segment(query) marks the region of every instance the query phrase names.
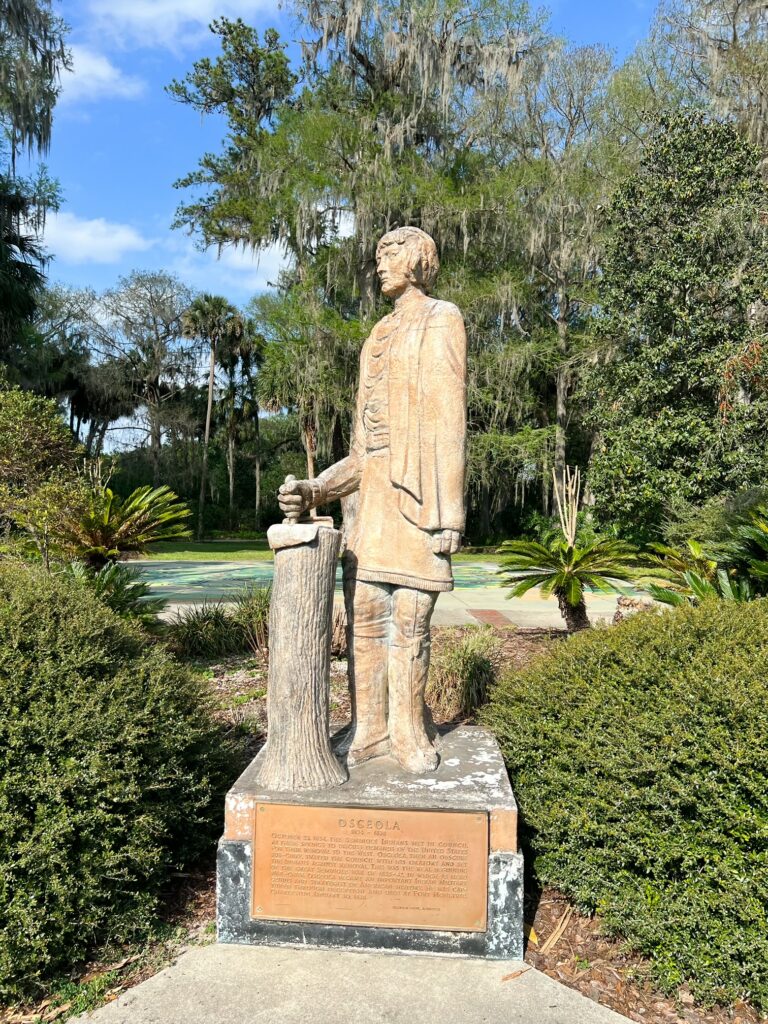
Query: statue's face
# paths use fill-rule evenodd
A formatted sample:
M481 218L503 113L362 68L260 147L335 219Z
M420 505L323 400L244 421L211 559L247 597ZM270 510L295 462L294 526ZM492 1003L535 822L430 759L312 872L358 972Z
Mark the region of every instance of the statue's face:
M377 254L376 261L383 294L390 298L397 298L413 285L412 264L412 254L408 245L394 244L384 246Z

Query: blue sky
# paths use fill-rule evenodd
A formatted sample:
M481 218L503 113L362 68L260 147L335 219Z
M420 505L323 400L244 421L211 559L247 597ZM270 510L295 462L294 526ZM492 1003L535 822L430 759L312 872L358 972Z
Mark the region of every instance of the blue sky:
M195 167L202 152L219 150L223 124L215 119L206 120L168 98L163 86L184 75L199 56L215 54L215 41L206 28L213 17L241 17L261 30L275 26L287 40L295 36L288 17L273 0L65 0L57 6L71 29L74 71L66 75L55 119L53 144L47 161L52 174L61 182L64 202L61 211L49 223L45 239L54 258L49 271L51 280L74 286L108 287L133 269L165 269L176 273L192 287L224 294L241 306L276 279L282 256L273 249L256 258L239 251L199 253L188 236L170 227L181 194L172 187L175 180ZM603 43L615 49L619 57L627 55L647 32L654 11L653 0L556 0L549 4L553 28L577 43Z

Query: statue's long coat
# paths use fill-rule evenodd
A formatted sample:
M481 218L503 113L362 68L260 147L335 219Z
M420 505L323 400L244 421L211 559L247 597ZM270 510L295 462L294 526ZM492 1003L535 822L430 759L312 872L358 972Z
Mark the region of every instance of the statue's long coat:
M321 474L314 483L327 501L361 490L359 515L349 538L347 569L360 579L439 590L452 589L450 558L433 552L432 533L444 530L463 532L465 523L464 492L466 425L466 338L462 315L453 304L420 296L381 321L363 346L354 437L350 455ZM379 374L379 362L386 349L386 381Z

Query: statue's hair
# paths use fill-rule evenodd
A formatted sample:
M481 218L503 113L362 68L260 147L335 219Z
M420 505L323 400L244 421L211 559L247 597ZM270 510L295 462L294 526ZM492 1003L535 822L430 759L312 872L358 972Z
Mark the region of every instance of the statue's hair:
M407 245L411 259L411 268L415 282L423 287L426 292L430 291L434 285L438 274L440 265L436 245L433 239L425 232L419 228L411 226L407 226L392 230L383 236L378 243L376 251L377 258L382 249L394 245Z

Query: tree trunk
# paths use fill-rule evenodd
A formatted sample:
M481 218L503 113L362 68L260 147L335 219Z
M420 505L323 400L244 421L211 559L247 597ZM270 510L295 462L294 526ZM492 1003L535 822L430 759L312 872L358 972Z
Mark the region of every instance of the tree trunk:
M571 605L563 594L558 594L557 597L560 611L566 623L566 627L570 632L574 632L590 628L590 623L587 612L586 605L583 595L576 606Z
M159 487L161 475L160 468L160 461L162 438L159 404L150 402L147 407L150 424L150 447L153 470L153 487Z
M229 529L233 530L234 508L234 483L235 461L235 440L231 433L228 438L227 449L228 484L229 490Z
M311 435L308 431L305 435L305 444L307 463L307 479L312 480L316 475L315 453L312 445L312 439Z
M255 486L255 515L254 526L256 531L259 530L261 519L260 505L261 501L261 462L260 453L257 451L255 458L254 468Z
M269 638L269 674L267 703L268 737L258 775L258 783L266 789L287 792L332 788L346 781L347 774L332 752L329 731L330 651L336 568L341 535L329 525L318 522L279 525L269 528L268 539L276 557L270 611Z
M363 318L369 315L374 310L376 299L377 272L375 259L367 258L360 252L357 277L360 296L360 314Z
M97 432L97 425L95 419L92 418L89 425L89 428L85 444L86 453L90 458L94 453L93 447Z
M554 467L558 489L562 492L564 484L567 454L566 449L566 437L568 414L567 404L568 390L568 372L564 366L560 365L557 372L556 381L556 426L554 460ZM558 334L560 334L561 325L558 321ZM568 328L562 324L564 331ZM562 343L567 346L567 341Z
M207 410L205 428L198 509L197 540L202 540L208 464L208 451L212 413L213 395L215 379L215 361L216 351L215 344L211 343Z
M259 411L258 405L256 405L255 412L255 453L254 466L255 488L255 518L254 522L255 530L258 531L260 525L261 511L260 513L261 495L261 447L260 434Z
M479 498L479 513L480 521L479 525L481 538L483 543L488 543L491 533L490 497L488 485L481 483Z
M567 452L566 452L567 408L568 376L567 371L561 366L558 370L556 382L556 416L557 414L554 460L554 466L558 487L562 493L564 484Z
M94 453L95 457L99 457L102 455L107 431L109 427L109 420L103 420L98 431L96 442L96 447Z
M562 493L564 482L567 453L566 448L566 436L568 421L568 400L569 372L565 365L569 352L569 330L568 323L570 303L565 287L561 284L557 293L557 327L558 351L561 362L558 368L556 380L556 429L554 463L554 468L558 487Z

